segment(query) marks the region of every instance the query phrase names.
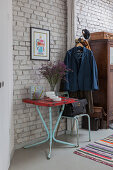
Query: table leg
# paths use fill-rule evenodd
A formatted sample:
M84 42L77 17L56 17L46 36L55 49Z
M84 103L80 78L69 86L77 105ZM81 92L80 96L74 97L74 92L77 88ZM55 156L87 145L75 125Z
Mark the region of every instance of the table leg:
M60 121L59 123L56 130L56 136L57 138L59 128L60 126ZM58 107L58 114L60 111L60 107Z
M76 147L76 145L71 143L66 142L64 141L58 140L55 138L55 134L56 130L61 118L62 114L64 110L65 105L62 106L62 107L58 118L54 129L53 132L53 139L54 141L59 143L68 145Z
M49 118L50 124L49 122L50 128L50 144L49 148L48 159L50 159L51 155L52 141L52 137L53 139L52 134L52 109L53 108L49 107Z
M46 139L40 142L38 142L34 144L29 145L24 147L26 149L31 147L36 146L43 143L47 142L49 139L50 134L49 133L47 126L43 118L38 106L36 106L37 112L38 112L44 126L46 130L47 134L48 135Z

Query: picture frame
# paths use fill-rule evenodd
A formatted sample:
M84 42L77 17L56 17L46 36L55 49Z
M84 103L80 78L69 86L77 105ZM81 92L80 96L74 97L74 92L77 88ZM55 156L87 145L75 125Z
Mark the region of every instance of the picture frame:
M50 59L50 30L43 29L32 27L30 27L30 36L31 48L30 46L31 50L30 49L31 53L30 58L32 60L45 60L49 61Z

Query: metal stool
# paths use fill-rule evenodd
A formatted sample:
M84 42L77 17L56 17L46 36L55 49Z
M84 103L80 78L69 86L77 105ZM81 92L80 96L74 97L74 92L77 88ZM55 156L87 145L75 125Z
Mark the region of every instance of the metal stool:
M87 114L81 114L77 115L73 118L76 120L77 126L76 124L77 130L77 144L79 147L79 137L78 132L79 126L78 119L81 117L85 117L85 115L88 119L88 123L89 133L89 141L91 141L90 128L90 116Z
M88 119L88 123L89 135L89 141L91 141L90 128L90 116L87 114L79 114L73 117L66 116L62 116L62 118L71 119L75 120L76 124L76 128L77 138L77 146L79 146L79 126L78 119L81 117L85 117L85 115ZM69 93L67 91L65 92L58 92L57 95L67 97L69 97ZM59 126L60 128L60 122L56 131L56 135L57 137Z

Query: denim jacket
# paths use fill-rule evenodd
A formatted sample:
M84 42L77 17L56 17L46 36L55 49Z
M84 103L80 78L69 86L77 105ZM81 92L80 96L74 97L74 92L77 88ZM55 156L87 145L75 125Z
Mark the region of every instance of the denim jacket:
M77 51L79 47L75 47L67 51L64 61L64 62L68 69L70 69L73 71L68 71L65 76L66 80L64 85L65 89L63 90L74 91L79 91L77 90L83 91L98 90L98 74L96 62L94 57L92 51L88 50L87 48L83 47L83 52L81 58L81 62L78 62L78 58L80 57Z

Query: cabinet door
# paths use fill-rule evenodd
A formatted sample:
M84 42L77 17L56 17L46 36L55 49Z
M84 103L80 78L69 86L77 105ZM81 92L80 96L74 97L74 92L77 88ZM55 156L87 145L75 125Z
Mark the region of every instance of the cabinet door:
M94 106L96 106L103 107L105 112L107 112L107 40L96 40L94 41L90 41L90 45L92 50L97 64L98 72L99 86L99 90L93 92Z
M107 76L108 74L107 78L108 76L107 91L107 120L108 120L107 122L108 126L109 126L110 121L113 121L113 42L111 43L112 42L108 43L108 69Z

